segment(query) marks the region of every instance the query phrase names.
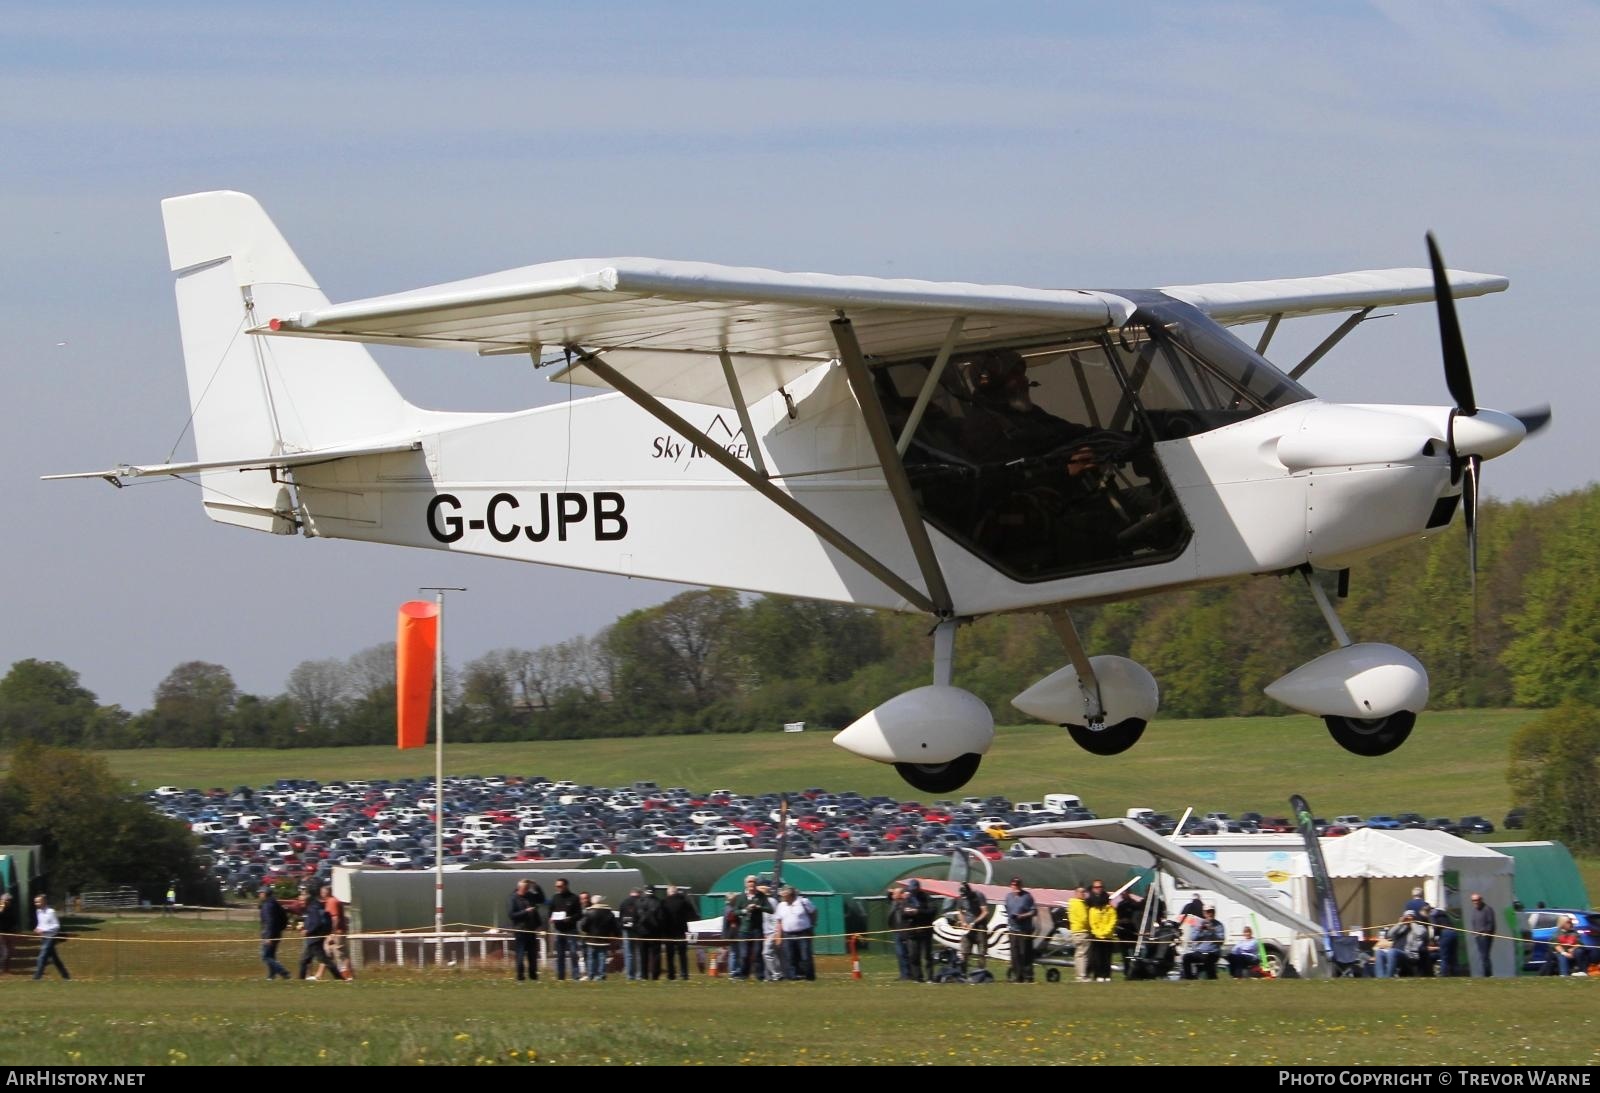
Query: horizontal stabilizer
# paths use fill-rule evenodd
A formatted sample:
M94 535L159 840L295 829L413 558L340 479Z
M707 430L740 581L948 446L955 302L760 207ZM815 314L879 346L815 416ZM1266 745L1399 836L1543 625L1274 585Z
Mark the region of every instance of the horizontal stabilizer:
M234 470L240 472L314 465L352 457L391 454L420 450L421 441L409 440L381 445L333 447L311 451L262 456L257 458L146 465L125 465L105 470L40 476L44 480L103 478L120 487L123 480L143 477L176 476L205 472Z

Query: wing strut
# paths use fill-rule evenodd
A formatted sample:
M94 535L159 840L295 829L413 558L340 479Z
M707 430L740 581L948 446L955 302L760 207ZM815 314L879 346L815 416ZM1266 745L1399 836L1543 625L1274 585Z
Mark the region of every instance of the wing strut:
M1304 358L1289 373L1290 378L1297 380L1304 374L1361 322L1365 321L1375 308L1368 307L1352 314Z
M952 322L945 339L937 355L897 442L896 449L900 456L904 456L932 398L964 325L964 316L957 316Z
M753 428L746 403L742 393L731 357L727 349L721 349L719 357L729 389L733 405L741 424L756 471L765 478L769 475Z
M953 615L953 602L916 502L890 426L875 389L870 371L864 359L851 322L847 317L832 320L831 325L848 381L854 392L870 437L917 563L938 615L945 619Z
M1105 718L1104 707L1099 682L1072 618L1065 608L1059 607L1045 612L1077 673L1079 683L1086 701L1087 719L1091 727L1098 723L1103 725Z
M1256 347L1256 354L1264 357L1266 350L1283 318L1283 313L1278 312L1272 314L1268 320Z
M627 378L597 354L574 346L574 362L589 368L600 379L668 427L693 443L723 468L794 518L829 544L919 609L931 613L938 613L934 603L922 592L766 478L726 451L724 447ZM756 438L749 436L751 446L756 445Z

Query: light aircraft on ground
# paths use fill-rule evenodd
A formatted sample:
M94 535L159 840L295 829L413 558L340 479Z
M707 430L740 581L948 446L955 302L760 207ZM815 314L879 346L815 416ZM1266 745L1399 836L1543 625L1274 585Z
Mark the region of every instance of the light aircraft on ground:
M1316 570L1344 575L1358 562L1446 527L1460 507L1472 542L1480 462L1508 452L1549 418L1547 409L1514 415L1477 406L1451 298L1503 291L1505 278L1446 270L1429 240L1433 268L1376 270L1317 277L1134 290L1066 290L799 273L640 258L562 260L355 302L331 304L254 198L213 191L163 201L195 434L196 460L55 477L197 476L212 520L260 531L394 544L925 614L933 626L933 682L882 703L834 737L848 751L892 765L917 789L948 794L971 779L995 735L990 710L951 678L957 628L991 613L1042 612L1055 626L1067 664L1014 698L1022 712L1061 725L1088 752L1111 756L1134 745L1159 706L1157 681L1136 661L1083 648L1070 608L1252 575L1301 571L1338 647L1276 680L1267 694L1324 721L1338 744L1359 755L1386 755L1408 737L1429 693L1425 668L1401 648L1348 638ZM1351 405L1318 400L1300 381L1307 369L1376 309L1437 300L1451 406ZM408 404L361 343L525 356L553 382L602 392L516 413L435 412ZM1345 315L1318 348L1285 372L1262 355L1283 318ZM1264 322L1254 346L1226 328Z

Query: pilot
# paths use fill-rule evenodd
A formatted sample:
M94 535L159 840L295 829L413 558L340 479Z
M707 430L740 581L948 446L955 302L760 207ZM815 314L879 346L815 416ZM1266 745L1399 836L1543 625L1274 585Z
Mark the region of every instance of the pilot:
M968 363L966 372L973 402L963 420L963 444L968 455L982 464L1007 463L1051 454L1096 430L1062 420L1034 404L1024 358L1012 349L986 351ZM1069 477L1075 478L1098 465L1093 450L1081 447L1067 455L1065 468Z
M1033 403L1025 360L1015 350L1001 349L979 354L964 367L971 396L962 419L962 446L967 457L979 465L983 503L972 535L988 550L1018 570L1053 569L1064 557L1080 561L1104 557L1117 551L1112 529L1121 525L1104 498L1104 459L1093 442L1077 445L1104 431L1064 420Z

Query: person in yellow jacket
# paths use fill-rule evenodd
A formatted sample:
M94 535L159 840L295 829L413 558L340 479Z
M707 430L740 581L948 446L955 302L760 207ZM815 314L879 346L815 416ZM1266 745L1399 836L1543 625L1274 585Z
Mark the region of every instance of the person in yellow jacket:
M1073 897L1069 899L1066 906L1068 927L1074 947L1074 963L1077 982L1089 982L1088 965L1091 942L1088 907L1086 901L1087 889L1080 885L1075 890Z
M1111 949L1114 943L1117 918L1115 908L1101 880L1097 879L1092 882L1086 901L1089 930L1092 938L1088 969L1090 978L1098 982L1110 982Z

